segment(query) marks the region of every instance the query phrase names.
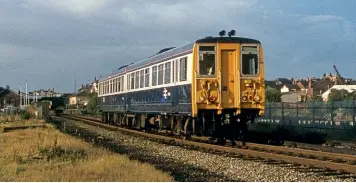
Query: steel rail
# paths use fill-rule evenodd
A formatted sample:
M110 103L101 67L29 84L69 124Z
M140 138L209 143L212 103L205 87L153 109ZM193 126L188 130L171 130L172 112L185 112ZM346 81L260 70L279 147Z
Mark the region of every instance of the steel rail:
M258 158L274 160L287 163L303 165L321 168L323 169L327 169L341 171L351 173L356 173L356 166L348 164L325 161L298 157L272 153L253 150L247 149L241 149L223 146L214 145L205 143L201 143L193 141L189 141L175 138L159 135L141 132L140 131L132 130L110 125L105 124L98 122L99 120L86 119L81 117L65 116L63 117L65 118L83 122L87 124L111 130L117 131L121 131L140 136L159 140L179 145L194 146L202 149L223 152L240 155L250 156Z
M339 153L327 152L311 150L294 148L279 146L275 146L262 144L250 143L246 143L247 147L251 149L260 149L266 151L272 151L285 154L290 154L306 156L312 156L320 158L325 158L331 160L339 161L342 160L348 162L356 162L356 155L345 154ZM192 136L192 139L196 141L208 141L208 137L204 137ZM83 119L93 120L97 122L102 122L101 120L89 117L75 116L73 117L75 117Z

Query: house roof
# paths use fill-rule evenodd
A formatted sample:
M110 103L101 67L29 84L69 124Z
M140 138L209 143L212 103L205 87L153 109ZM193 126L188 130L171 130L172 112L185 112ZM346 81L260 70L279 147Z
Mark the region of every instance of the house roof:
M275 83L277 82L275 81L265 81L266 88L271 87L269 88L273 88L279 91L281 90L279 89L281 89L283 85Z
M287 83L292 84L292 80L285 78L277 78L277 81L281 82L283 84Z
M284 84L287 88L292 89L294 89L297 90L301 88L297 85L295 84L291 84L287 83L285 84Z
M0 87L0 98L4 97L5 95L9 93L9 91L4 88Z
M308 83L309 85L308 80L299 80L301 81L297 81L299 82L305 87L303 88L308 88Z
M327 79L323 79L318 82L313 84L312 86L313 90L321 90L323 92L327 91L327 90L335 85L334 82L330 81L332 80Z
M88 96L89 94L89 92L85 90L85 91L80 92L74 96L80 97L84 96Z
M7 89L0 87L0 98L2 98L10 94L17 95L18 95L18 94L10 89Z
M354 80L348 80L348 83L346 84L351 85L356 85L356 81Z

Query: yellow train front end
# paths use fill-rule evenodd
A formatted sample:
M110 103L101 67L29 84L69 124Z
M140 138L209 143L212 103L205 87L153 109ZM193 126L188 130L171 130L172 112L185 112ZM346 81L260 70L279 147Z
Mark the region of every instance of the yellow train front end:
M211 135L226 138L232 138L237 131L246 130L246 122L255 120L255 118L264 114L265 95L264 76L264 65L262 45L258 40L234 37L207 37L196 42L193 52L193 70L192 93L192 106L193 116L197 118L202 124L202 133L205 135Z

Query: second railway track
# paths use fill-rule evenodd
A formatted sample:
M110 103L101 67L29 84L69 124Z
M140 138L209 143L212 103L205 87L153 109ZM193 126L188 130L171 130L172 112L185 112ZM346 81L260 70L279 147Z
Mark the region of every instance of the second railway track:
M291 148L249 143L247 145L249 149L242 149L224 146L215 145L202 142L193 141L196 140L205 141L206 139L199 137L193 137L193 140L184 140L177 138L161 135L143 132L102 123L100 120L87 117L77 116L69 116L65 115L60 117L62 117L83 122L87 124L92 125L111 130L117 130L140 136L154 139L177 145L183 145L218 152L223 152L238 155L242 155L261 159L265 159L294 164L302 165L324 169L356 174L356 156L352 155L343 154L326 152Z

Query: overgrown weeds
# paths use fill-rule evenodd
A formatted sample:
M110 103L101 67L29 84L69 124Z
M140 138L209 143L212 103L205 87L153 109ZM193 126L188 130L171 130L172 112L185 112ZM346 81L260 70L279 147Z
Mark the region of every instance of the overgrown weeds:
M169 174L161 172L150 165L129 160L126 156L115 154L105 149L94 147L83 141L68 135L63 134L54 128L42 128L21 130L0 134L0 181L46 181L116 181L173 181L173 179Z

